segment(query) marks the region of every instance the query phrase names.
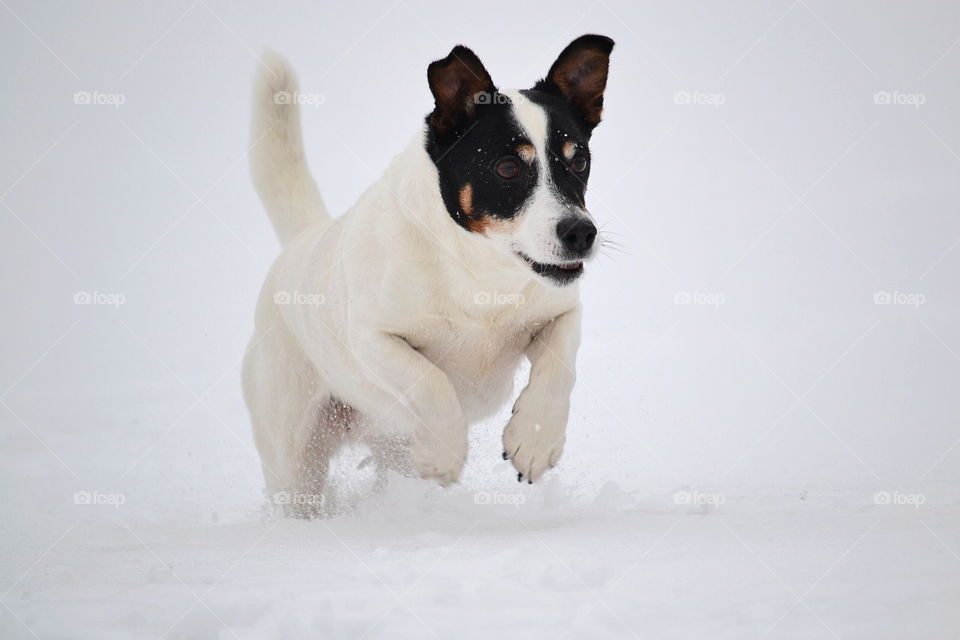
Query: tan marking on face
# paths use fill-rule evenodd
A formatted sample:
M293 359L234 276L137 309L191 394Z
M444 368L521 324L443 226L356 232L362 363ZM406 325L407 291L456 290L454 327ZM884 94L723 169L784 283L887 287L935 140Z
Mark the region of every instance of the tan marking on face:
M532 163L536 156L536 151L534 146L529 144L521 144L516 149L518 154L523 161L528 164Z
M469 216L473 214L472 185L468 183L459 191L459 203L462 211Z
M489 236L493 234L506 234L513 233L519 227L519 221L516 217L504 219L495 217L485 213L471 218L467 224L469 229L473 232Z
M467 226L471 232L472 232L484 235L489 221L489 216L480 216L478 217L472 217L467 220Z
M577 149L577 144L571 141L567 141L563 143L562 151L563 155L567 161L572 159Z

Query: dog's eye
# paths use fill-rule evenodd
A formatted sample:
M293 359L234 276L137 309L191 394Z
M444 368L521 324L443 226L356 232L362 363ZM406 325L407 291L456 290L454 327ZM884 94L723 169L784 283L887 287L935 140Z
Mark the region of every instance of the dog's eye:
M510 157L504 157L498 161L495 167L495 171L501 178L508 179L512 179L518 177L522 171L522 167L520 163L517 159Z
M588 163L587 158L582 155L577 155L572 158L570 166L572 170L576 173L582 173L586 170Z

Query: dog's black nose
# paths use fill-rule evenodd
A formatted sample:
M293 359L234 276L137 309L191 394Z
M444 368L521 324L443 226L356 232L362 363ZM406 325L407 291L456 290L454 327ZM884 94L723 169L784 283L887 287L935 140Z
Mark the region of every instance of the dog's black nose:
M579 257L586 253L592 246L597 234L597 228L589 219L580 217L572 217L559 221L556 230L562 244L570 253Z

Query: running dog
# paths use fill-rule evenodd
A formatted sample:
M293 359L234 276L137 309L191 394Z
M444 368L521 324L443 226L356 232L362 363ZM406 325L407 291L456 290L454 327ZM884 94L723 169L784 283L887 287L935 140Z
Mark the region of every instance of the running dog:
M347 442L365 444L380 469L393 468L447 484L457 481L468 455L468 425L493 414L508 400L522 357L530 359L530 375L502 435L504 457L513 464L521 481L535 482L558 461L564 446L580 333L579 280L596 249L597 229L584 201L591 165L589 138L600 121L613 41L601 35L584 35L565 48L544 77L528 90L499 90L475 52L461 45L427 67L427 80L435 105L409 144L344 216L330 218L308 169L302 144L295 74L281 57L268 52L255 86L251 163L254 183L283 247L265 282L256 307L255 330L243 363L243 388L269 492L321 496L331 457ZM288 511L298 516L316 513L294 503Z

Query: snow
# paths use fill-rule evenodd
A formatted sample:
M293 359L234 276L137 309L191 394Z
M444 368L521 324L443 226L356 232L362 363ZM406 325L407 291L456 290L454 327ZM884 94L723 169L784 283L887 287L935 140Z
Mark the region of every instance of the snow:
M586 13L579 3L510 3L464 18L462 8L413 0L386 6L356 3L333 12L317 3L293 2L273 8L208 0L100 7L5 0L0 43L9 78L0 97L0 300L4 300L0 355L0 638L356 638L361 637L948 638L960 627L960 299L960 217L957 8L949 3L877 5L869 2L628 3L605 0ZM529 86L573 35L606 32L617 41L603 122L591 145L594 167L587 201L607 236L621 245L590 265L583 285L586 317L566 455L539 485L518 484L498 448L506 413L475 427L464 481L451 489L397 477L378 495L358 450L337 461L338 516L307 522L278 519L263 495L259 465L239 391L238 364L252 325L253 300L278 247L245 172L250 82L261 44L283 51L300 72L303 92L325 98L303 108L307 154L330 209L346 209L406 142L429 105L423 70L458 41L474 47L500 87ZM876 92L924 99L877 104ZM102 102L76 105L72 95L85 90Z
M680 485L661 493L622 488L634 479L607 480L600 469L584 470L574 448L566 465L540 485L517 484L508 464L497 458L497 420L476 429L468 472L461 486L446 489L416 480L392 477L383 493L371 493L372 473L355 469L363 453L348 451L335 466L345 510L336 517L306 522L281 519L261 496L254 452L224 427L245 428L241 406L216 427L205 410L153 443L144 438L133 450L153 452L120 480L131 461L106 455L123 437L124 421L84 442L70 423L47 432L46 444L69 459L112 468L109 474L85 470L82 482L72 478L40 443L25 433L4 447L4 463L17 481L4 484L3 575L12 585L4 595L0 634L3 638L341 638L503 637L727 638L756 637L944 637L960 623L960 556L960 490L955 486L924 486L922 492L890 493L889 505L869 491L796 488L788 492ZM89 493L91 504L75 503L77 490Z
M944 543L960 531L957 491L931 496L923 507L874 505L873 495L799 495L762 498L728 497L720 509L678 506L672 496L634 496L608 484L592 499L571 500L571 488L555 478L538 488L505 485L493 495L524 497L522 505L477 503L477 492L433 488L416 481L394 478L385 493L369 498L352 513L338 518L306 522L268 518L192 526L170 522L141 524L107 510L73 523L7 604L38 637L300 638L595 637L943 637L960 622L958 560ZM8 616L4 637L23 636ZM32 555L49 543L37 540Z

